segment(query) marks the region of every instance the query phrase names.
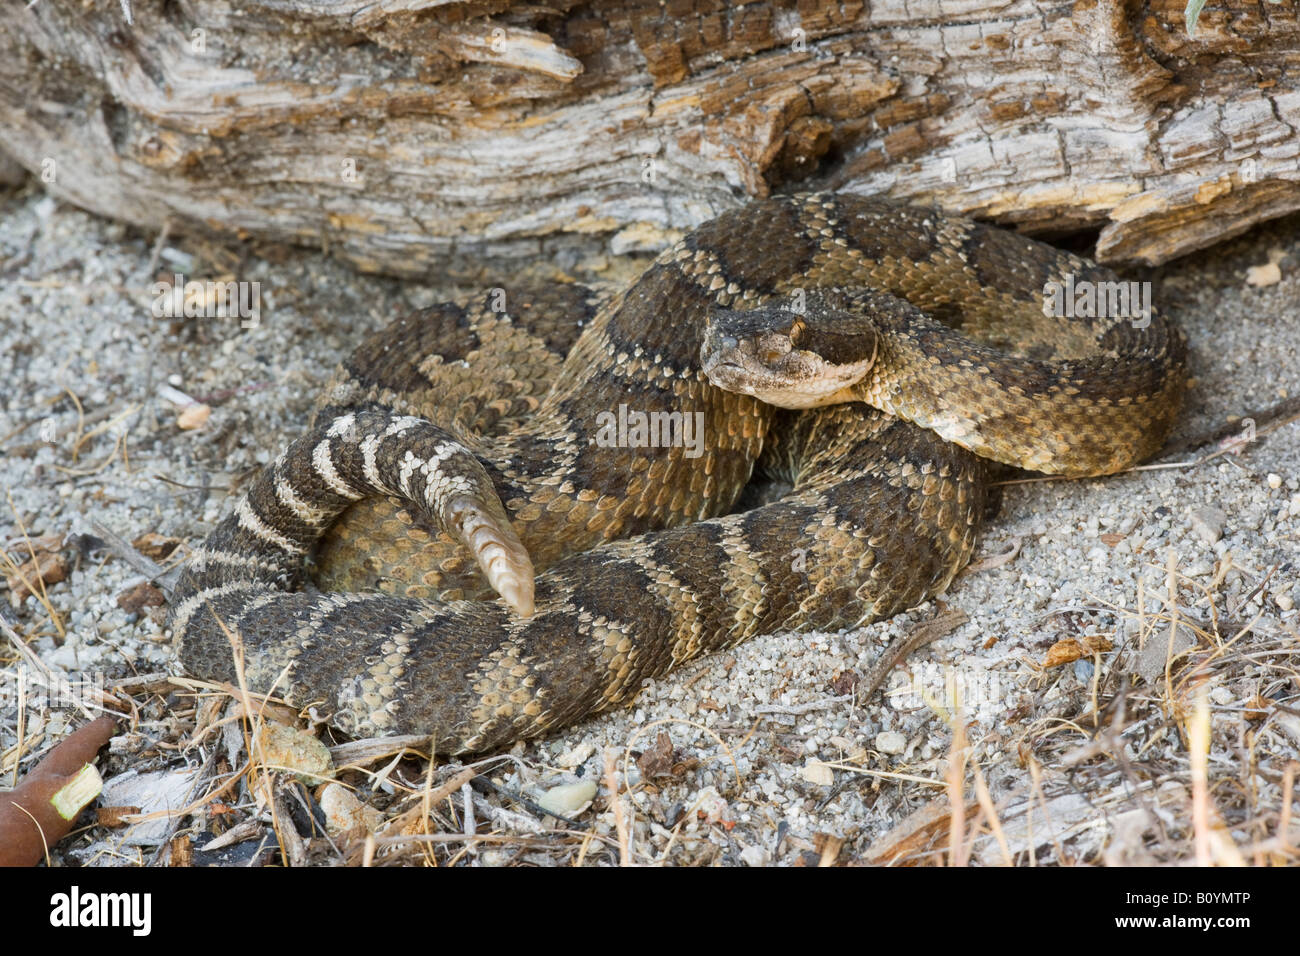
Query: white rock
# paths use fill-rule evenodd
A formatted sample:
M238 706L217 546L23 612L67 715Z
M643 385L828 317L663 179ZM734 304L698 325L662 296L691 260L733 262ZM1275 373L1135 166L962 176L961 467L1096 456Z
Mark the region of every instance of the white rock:
M767 857L765 852L760 846L749 846L740 852L740 859L747 865L753 867L760 867L766 865L767 861Z
M1223 529L1227 519L1226 513L1217 507L1207 506L1194 510L1188 518L1193 531L1207 544L1214 545L1223 535Z
M579 744L559 757L556 762L558 766L567 769L573 769L587 761L595 753L595 746L590 742L584 742Z
M575 783L558 785L547 790L537 799L536 803L549 813L569 817L573 816L581 812L589 805L596 795L597 787L593 781L585 780Z
M805 780L815 785L824 786L831 786L834 782L833 769L818 759L809 756L804 766L799 771L799 775Z
M383 820L382 814L373 808L362 804L349 789L337 783L330 783L323 788L318 801L325 816L327 831L333 836L361 827L373 832Z
M893 731L885 731L878 734L875 739L875 746L878 751L888 754L900 754L904 751L907 741L906 737L901 733Z

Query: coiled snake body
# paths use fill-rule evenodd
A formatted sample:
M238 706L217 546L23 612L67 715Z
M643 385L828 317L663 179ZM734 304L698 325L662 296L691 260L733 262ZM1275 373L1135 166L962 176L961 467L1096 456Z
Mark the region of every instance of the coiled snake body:
M1184 385L1182 334L1162 317L1061 318L1044 315L1044 289L1050 282L1114 282L1106 269L1023 237L936 212L851 196L808 195L760 201L701 226L666 253L631 287L598 309L575 285L505 291L505 305L435 306L374 335L344 364L308 432L256 478L245 497L195 553L173 601L172 624L186 669L200 677L234 680L233 632L250 688L318 709L353 734L430 733L440 752L476 752L537 735L633 697L642 680L693 657L780 629L836 629L888 617L941 591L970 557L984 506L986 458L1056 474L1113 473L1155 452L1172 424ZM755 473L785 479L793 489L777 501L729 514Z

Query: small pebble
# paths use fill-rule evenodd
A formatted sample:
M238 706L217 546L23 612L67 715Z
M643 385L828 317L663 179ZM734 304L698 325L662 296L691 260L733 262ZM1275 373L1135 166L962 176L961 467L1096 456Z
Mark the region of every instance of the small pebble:
M1227 516L1225 512L1215 506L1207 506L1194 510L1188 518L1193 531L1207 544L1213 545L1222 538Z
M383 815L374 808L362 804L348 788L336 783L330 783L321 790L318 800L325 817L327 831L333 836L362 827L372 832L383 822Z
M181 411L176 420L177 426L183 430L195 430L201 428L207 421L211 413L211 408L205 404L196 404L187 407Z
M1270 489L1277 489L1281 487L1282 483L1281 477L1275 473L1269 473L1266 478L1266 481Z
M1163 678L1167 661L1195 647L1196 642L1186 626L1175 627L1172 643L1170 639L1170 629L1174 625L1168 625L1147 638L1146 643L1139 655L1135 667L1136 671L1149 685Z
M800 769L799 774L806 781L815 785L824 786L831 786L834 782L834 776L833 769L821 761L810 757L806 762L804 767Z
M315 786L332 773L332 758L327 747L317 738L306 731L267 721L258 729L254 752L257 762L264 764L268 770L290 770L299 780Z
M758 846L749 846L740 852L740 859L747 865L753 867L760 867L765 865L767 861L765 850Z
M895 731L885 731L878 734L875 739L875 747L879 752L889 754L900 754L904 751L907 741L903 734Z
M537 799L536 803L549 813L562 816L573 816L585 809L595 797L597 790L596 784L592 781L581 781L576 783L558 785L547 790Z
M584 741L559 757L556 762L557 766L567 769L573 769L586 762L595 752L595 745L588 741Z

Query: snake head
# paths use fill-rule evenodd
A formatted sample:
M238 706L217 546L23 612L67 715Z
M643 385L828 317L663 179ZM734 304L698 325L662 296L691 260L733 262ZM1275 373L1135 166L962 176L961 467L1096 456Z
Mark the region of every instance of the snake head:
M712 384L725 390L750 395L766 403L786 408L803 409L857 400L851 390L871 369L876 355L877 333L867 317L844 310L843 301L832 293L816 290L773 300L747 310L713 309L708 316L700 352L702 368Z

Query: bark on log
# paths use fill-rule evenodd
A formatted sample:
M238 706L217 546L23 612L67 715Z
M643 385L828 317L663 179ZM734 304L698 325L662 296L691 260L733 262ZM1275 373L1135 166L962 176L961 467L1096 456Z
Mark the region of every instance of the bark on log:
M1243 231L1256 222L1300 208L1300 36L1295 1L1231 0L1203 11L1195 38L1184 32L1182 0L878 0L874 3L768 0L736 5L700 0L519 4L497 0L130 0L131 23L120 1L5 0L0 39L0 144L61 198L144 227L208 228L244 236L322 244L364 269L410 274L481 260L656 248L722 209L793 184L908 197L1044 233L1099 228L1098 256L1106 261L1160 262Z

